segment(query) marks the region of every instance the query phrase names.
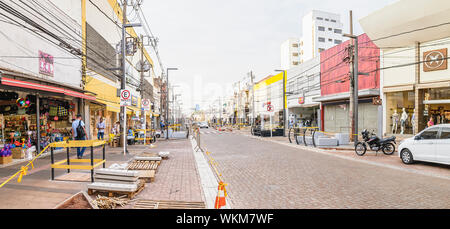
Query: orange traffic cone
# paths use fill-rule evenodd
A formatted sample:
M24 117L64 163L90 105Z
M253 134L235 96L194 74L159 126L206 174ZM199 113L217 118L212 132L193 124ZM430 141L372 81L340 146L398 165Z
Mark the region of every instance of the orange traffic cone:
M227 193L225 188L226 184L221 181L219 183L218 189L218 193L216 197L215 205L215 209L219 209L224 206L226 205L226 199Z

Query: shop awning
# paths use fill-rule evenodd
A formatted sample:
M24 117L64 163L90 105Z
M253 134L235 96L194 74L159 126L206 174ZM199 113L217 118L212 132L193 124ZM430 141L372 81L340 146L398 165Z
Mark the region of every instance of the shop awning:
M350 93L348 92L343 92L345 93L341 93L323 96L318 97L314 97L313 100L315 102L320 102L333 101L338 100L347 99L350 97ZM365 89L363 90L359 90L358 95L359 98L363 97L378 96L380 95L379 90L380 89Z
M435 88L445 88L450 87L450 82L436 82L434 83L423 83L418 85L418 89L422 89Z
M384 87L383 89L383 93L397 92L402 91L410 91L414 90L414 85L406 85L402 86L388 87Z
M25 88L50 92L57 93L59 93L70 96L89 100L96 100L96 97L94 96L87 95L82 93L67 89L64 88L45 85L30 82L22 81L4 77L2 77L1 80L1 84L9 86Z

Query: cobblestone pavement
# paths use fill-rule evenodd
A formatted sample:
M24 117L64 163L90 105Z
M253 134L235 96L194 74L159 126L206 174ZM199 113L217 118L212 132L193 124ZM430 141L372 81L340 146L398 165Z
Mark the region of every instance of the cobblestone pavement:
M198 171L196 167L195 161L190 141L186 138L181 140L170 140L168 143L163 140L157 144L157 147L146 151L147 152L158 152L163 151L170 152L169 159L162 161L155 176L155 182L149 183L146 184L146 188L136 196L136 199L165 200L199 202L204 201L204 199L199 179ZM133 202L124 208L131 208L135 202Z
M201 135L202 146L211 152L225 181L230 185L226 188L234 208L395 208L450 208L450 180L446 179L365 163L361 161L348 159L325 154L246 136L234 131L227 133L211 133Z
M185 140L172 140L167 143L163 140L158 142L155 148L150 148L149 146L137 145L129 146L129 150L130 154L123 155L122 148L113 148L107 147L106 153L107 163L107 167L114 163L123 163L129 160L135 155L144 151L149 152L169 151L171 154L170 159L163 161L156 174L154 183L147 183L145 188L136 198L152 199L157 200L171 200L202 201L203 197L190 143L187 139ZM0 208L53 208L60 203L74 194L82 190L86 190L86 186L87 182L77 182L55 181L50 181L50 157L45 157L35 160L35 169L29 171L27 176L24 177L21 183L16 183L17 177L0 189ZM21 168L25 163L0 168L0 181L2 182ZM66 155L65 152L55 155L55 161L65 159ZM55 177L62 175L67 171L58 169L55 172ZM101 153L100 149L96 149L95 152L96 157L100 157ZM71 157L75 158L75 149L71 153ZM89 154L86 150L85 158L89 158Z

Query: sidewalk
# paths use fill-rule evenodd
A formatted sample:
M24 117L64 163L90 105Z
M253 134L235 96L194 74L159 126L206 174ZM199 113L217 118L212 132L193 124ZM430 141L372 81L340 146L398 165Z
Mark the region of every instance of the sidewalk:
M166 151L170 152L170 156L168 160L163 160L155 176L155 182L147 183L145 189L133 199L170 200L197 201L204 201L194 158L189 140L185 139L183 140L171 140L167 142L163 140L158 141L155 148L141 145L133 145L128 147L129 154L123 155L122 148L106 148L106 168L115 163L123 163L129 160L135 155L144 152L155 152ZM60 203L74 194L82 190L86 191L86 182L50 181L50 160L49 156L36 160L34 169L29 171L27 176L24 176L21 183L17 183L17 179L14 179L0 189L0 208L13 209L48 209L53 208ZM11 175L18 171L26 162L0 169L0 181L4 181ZM55 178L61 175L66 174L67 170L55 169ZM66 154L55 154L55 160L60 160L65 159ZM94 155L98 158L101 154L101 149L99 148L94 151ZM131 201L125 208L132 208L134 201ZM75 158L75 151L71 150L71 157ZM89 153L86 149L85 158L89 157ZM85 172L89 173L89 171L78 170L74 172Z
M275 142L281 144L287 145L301 149L322 152L329 154L354 160L359 160L365 162L388 166L410 171L411 172L425 174L433 176L442 177L450 179L450 166L441 164L422 162L417 162L411 165L407 165L402 162L398 155L398 152L394 153L394 155L384 155L382 151L377 154L373 151L369 151L363 156L359 156L355 154L354 148L350 146L342 147L340 149L336 149L336 147L319 148L315 148L312 146L298 145L294 142L289 144L289 139L286 137L263 137L253 136L247 131L242 131L234 130L241 134L253 137L262 139L262 140ZM399 143L399 139L397 139L397 144ZM398 145L396 147L398 150Z

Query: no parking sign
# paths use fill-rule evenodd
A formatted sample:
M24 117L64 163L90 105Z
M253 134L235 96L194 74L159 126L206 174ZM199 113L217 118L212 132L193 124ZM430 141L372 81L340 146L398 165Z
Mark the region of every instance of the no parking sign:
M131 93L130 91L126 89L122 89L120 93L120 106L131 106L132 99L131 98Z

